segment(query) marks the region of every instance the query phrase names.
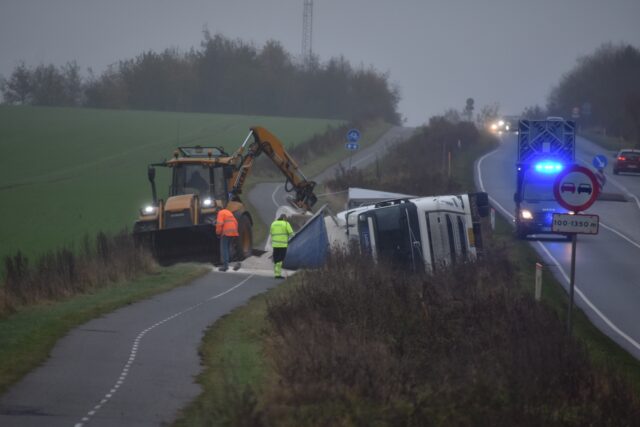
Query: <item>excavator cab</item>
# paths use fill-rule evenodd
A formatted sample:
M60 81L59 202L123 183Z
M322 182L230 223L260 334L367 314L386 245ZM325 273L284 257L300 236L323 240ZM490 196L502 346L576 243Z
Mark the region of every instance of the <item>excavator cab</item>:
M170 160L150 165L148 169L148 177L151 184L153 200L152 204L141 210L139 219L134 225L134 236L137 241L148 245L161 263L165 264L183 260L197 260L218 262L220 253L219 240L215 233L215 226L218 210L226 206L235 213L238 219L241 237L236 248L232 249L237 260L250 255L252 251L252 219L241 204L229 205L228 183L235 169L228 163L229 155L220 147L179 147ZM157 167L167 168L172 171L167 200L158 199L155 180Z

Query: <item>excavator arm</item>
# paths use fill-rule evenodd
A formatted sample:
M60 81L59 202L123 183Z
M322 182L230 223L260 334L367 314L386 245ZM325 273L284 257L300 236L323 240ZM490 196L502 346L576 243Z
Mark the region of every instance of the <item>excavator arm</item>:
M240 194L246 178L256 157L263 153L269 157L287 179L285 186L286 192L295 192L294 196L288 200L298 208L309 211L318 200L313 191L316 183L306 178L293 158L288 154L280 140L274 135L262 127L252 127L250 132L240 148L233 155L237 160L237 165L231 180L233 184L231 194ZM246 147L252 136L254 140ZM246 151L246 155L242 154Z

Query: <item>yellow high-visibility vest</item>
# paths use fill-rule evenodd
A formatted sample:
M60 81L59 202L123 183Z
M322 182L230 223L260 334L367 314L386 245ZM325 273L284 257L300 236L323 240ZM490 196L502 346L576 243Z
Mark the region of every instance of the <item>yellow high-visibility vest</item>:
M277 248L284 248L288 247L289 236L293 235L293 231L290 224L286 221L282 220L275 220L271 225L270 229L271 241L272 247Z

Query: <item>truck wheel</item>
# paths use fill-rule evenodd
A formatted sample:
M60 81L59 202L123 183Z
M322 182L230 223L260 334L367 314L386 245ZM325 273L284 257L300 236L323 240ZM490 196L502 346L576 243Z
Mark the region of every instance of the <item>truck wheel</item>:
M236 240L236 247L233 252L233 258L237 260L241 260L246 258L252 255L253 248L252 231L252 226L251 221L247 215L242 215L238 221L239 236Z
M521 240L525 240L527 236L527 234L525 231L518 227L516 227L516 229L515 234L517 239Z

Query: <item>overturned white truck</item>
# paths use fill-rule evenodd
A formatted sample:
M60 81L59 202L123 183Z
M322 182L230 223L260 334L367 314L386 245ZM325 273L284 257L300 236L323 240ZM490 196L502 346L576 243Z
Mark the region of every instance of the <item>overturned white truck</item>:
M329 241L332 246L339 246L354 243L360 247L361 252L375 260L385 259L396 265L416 271L424 270L430 272L476 257L482 248L481 218L488 216L490 210L487 193L479 192L457 195L448 195L427 197L394 199L352 209L341 212L333 218L325 217L325 224Z

